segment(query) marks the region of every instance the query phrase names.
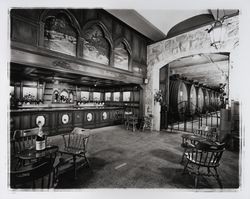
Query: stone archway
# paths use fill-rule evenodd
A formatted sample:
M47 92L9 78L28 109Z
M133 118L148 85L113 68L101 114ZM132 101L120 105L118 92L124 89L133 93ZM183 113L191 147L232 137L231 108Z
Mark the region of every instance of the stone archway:
M209 35L206 30L210 28L210 25L204 26L195 30L179 35L175 37L158 42L148 46L147 53L147 75L148 83L145 88L144 97L145 104L144 105L144 110L146 115L151 114L153 115L152 122L152 129L158 131L160 130L160 112L159 103L154 103L154 95L157 90L159 90L159 74L160 68L177 59L184 57L190 56L201 53L216 53L223 52L232 53L233 56L238 53L233 53L237 48L239 41L239 20L238 16L237 16L226 19L224 23L227 24L227 30L225 38L225 41L219 50L216 49L210 45L210 40ZM231 63L231 60L236 60L230 55L230 65L237 63L235 61Z

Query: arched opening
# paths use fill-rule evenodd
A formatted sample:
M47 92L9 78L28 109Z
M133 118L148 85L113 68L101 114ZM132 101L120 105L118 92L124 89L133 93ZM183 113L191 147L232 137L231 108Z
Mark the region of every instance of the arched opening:
M127 47L124 42L120 42L115 46L114 51L114 67L117 68L125 70L129 70L129 60L130 58L129 53Z
M105 36L103 31L101 27L97 25L94 25L84 31L83 36L83 58L88 60L106 65L109 65L110 49L110 45L106 38L103 36Z
M161 128L168 128L170 123L171 124L178 122L188 121L196 118L203 113L216 111L219 107L217 103L215 103L215 92L221 92L221 85L228 86L229 64L229 53L210 53L202 54L193 55L176 59L160 69L159 80L160 84L160 88L163 92L163 102L161 105ZM228 91L224 91L226 94L225 99L228 95Z
M59 12L57 15L53 16L49 16L45 19L44 34L44 47L50 50L66 54L73 56L76 56L77 36L78 38L77 31L71 25L70 19L69 18L65 13Z

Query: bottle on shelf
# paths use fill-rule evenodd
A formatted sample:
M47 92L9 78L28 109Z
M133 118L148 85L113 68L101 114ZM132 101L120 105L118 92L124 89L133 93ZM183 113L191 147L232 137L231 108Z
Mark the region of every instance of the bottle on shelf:
M39 151L44 150L46 147L46 142L45 135L42 130L42 126L41 122L38 122L39 130L38 129L38 134L36 138L36 150Z

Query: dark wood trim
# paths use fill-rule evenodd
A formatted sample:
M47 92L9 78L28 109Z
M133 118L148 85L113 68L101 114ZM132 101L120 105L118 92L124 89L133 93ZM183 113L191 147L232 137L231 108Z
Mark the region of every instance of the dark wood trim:
M49 57L51 58L62 59L79 64L92 66L97 68L107 70L107 69L114 72L119 72L124 74L131 75L139 77L143 77L142 76L141 74L134 73L130 71L120 69L113 67L114 68L108 67L106 65L98 63L83 59L84 58L76 58L76 57L65 54L59 52L53 51L47 49L26 44L15 41L11 41L11 49L16 49L21 51L30 53L43 56Z
M141 84L143 83L143 75L136 73L119 69L108 67L104 65L95 63L81 59L74 58L73 60L71 56L67 59L65 55L60 57L56 56L52 56L52 54L59 54L61 53L54 52L48 53L47 50L42 50L33 46L29 46L29 50L26 49L24 52L23 47L21 50L17 50L21 48L16 48L13 46L20 46L18 45L12 45L14 44L12 41L11 58L11 62L18 63L35 67L40 67L52 70L63 72L73 73L77 73L85 75L114 80L120 80L126 83L130 83ZM58 61L67 63L67 67L55 66L53 63ZM32 55L33 59L28 58ZM25 44L21 44L22 46Z
M111 18L115 20L112 21L115 21L123 26L129 27L127 28L131 30L130 31L134 32L138 35L144 39L148 41L149 45L150 44L156 43L155 42L141 33L136 30L130 26L129 26L125 23L116 17L114 16L110 13L103 9L101 9L101 10L111 17Z
M55 16L60 13L64 13L67 16L71 23L71 25L77 32L76 31L77 35L78 36L82 36L81 33L81 29L77 19L76 18L68 9L45 9L41 14L39 18L39 23L40 21L45 23L46 18L49 16ZM49 15L52 10L53 12L53 14Z
M38 26L39 24L39 22L35 20L21 16L17 14L13 14L10 16L14 19L27 23L34 26Z

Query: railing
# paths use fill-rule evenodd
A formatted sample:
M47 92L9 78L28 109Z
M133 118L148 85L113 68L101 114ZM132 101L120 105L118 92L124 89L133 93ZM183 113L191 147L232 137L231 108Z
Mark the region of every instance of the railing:
M199 128L203 126L219 127L220 117L217 107L209 106L205 107L202 111L199 107L196 106L194 115L193 113L192 115L189 110L190 106L195 106L195 105L191 103L188 108L188 105L185 100L184 102L181 102L177 105L181 104L183 104L179 106L186 105L184 106L183 106L181 111L175 112L171 111L171 108L168 112L168 124L167 126L169 130L169 127L171 131L176 130L191 132L195 129Z

